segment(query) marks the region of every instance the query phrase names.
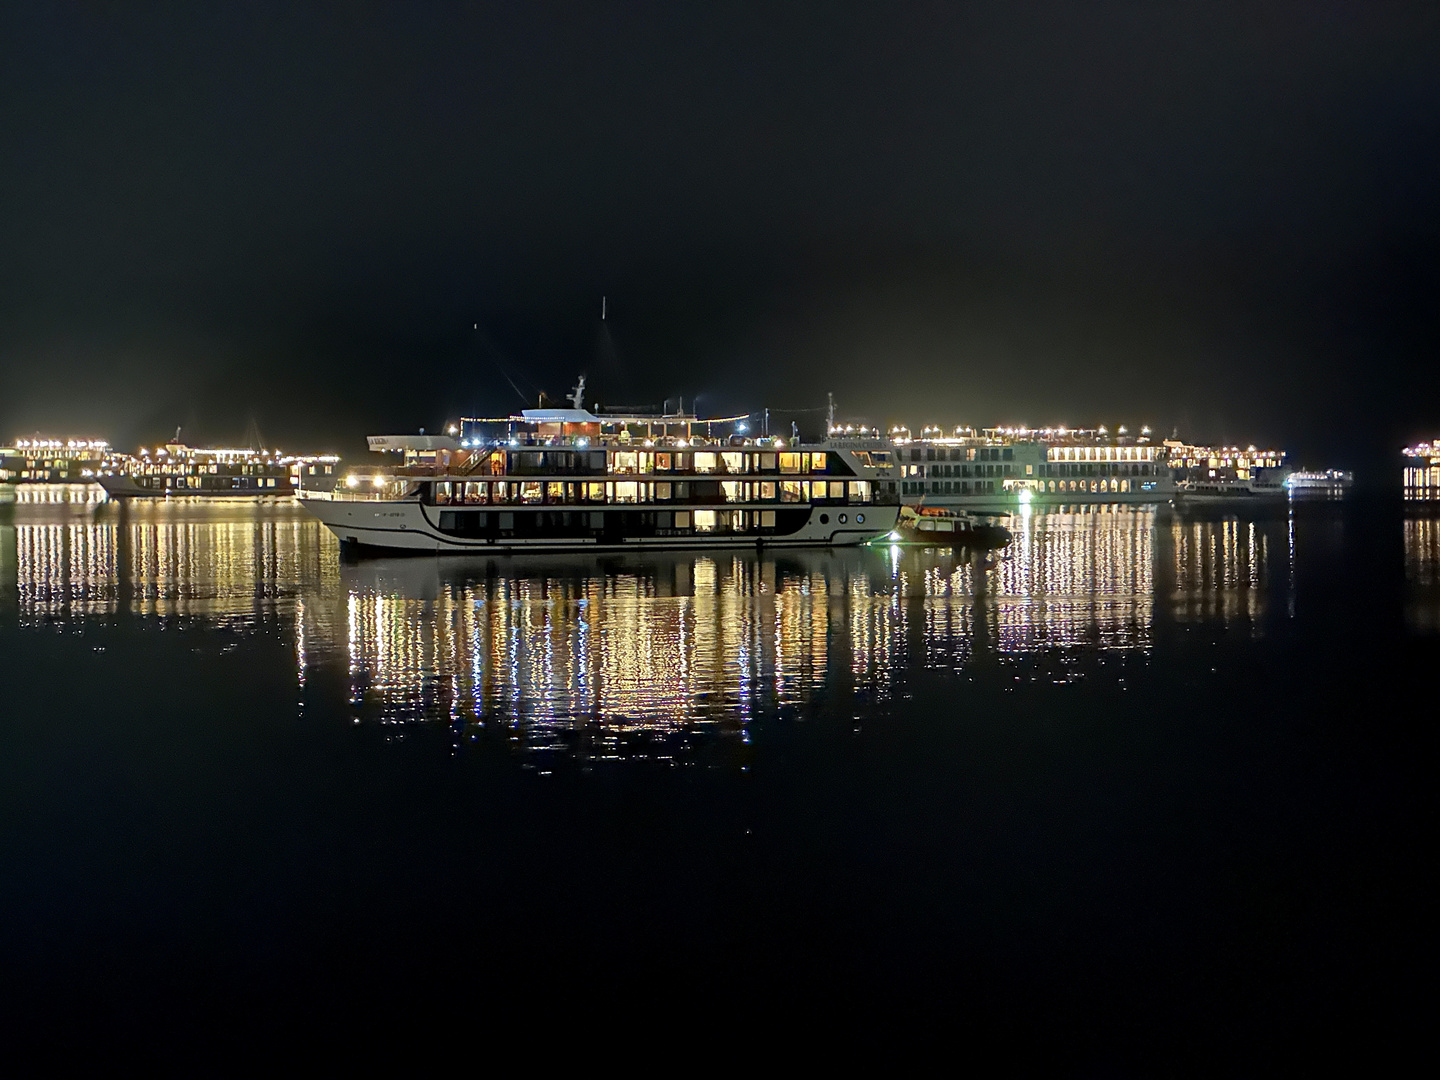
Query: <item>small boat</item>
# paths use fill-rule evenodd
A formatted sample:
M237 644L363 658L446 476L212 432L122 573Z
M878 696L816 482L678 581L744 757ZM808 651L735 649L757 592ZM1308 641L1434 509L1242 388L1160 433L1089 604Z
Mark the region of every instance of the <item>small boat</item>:
M1011 541L1013 534L996 520L1001 514L981 514L955 510L950 508L919 505L902 505L896 530L902 539L933 545L945 545L961 547L991 548L1003 546Z

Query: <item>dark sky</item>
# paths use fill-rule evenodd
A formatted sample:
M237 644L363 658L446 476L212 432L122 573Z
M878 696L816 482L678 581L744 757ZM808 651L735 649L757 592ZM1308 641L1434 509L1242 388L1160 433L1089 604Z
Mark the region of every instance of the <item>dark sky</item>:
M1310 460L1356 464L1410 436L1440 433L1436 314L1440 282L1440 4L1236 4L420 4L3 4L0 14L0 440L31 431L106 436L127 447L183 426L194 441L238 440L252 416L272 443L355 451L361 435L521 407L515 389L563 392L585 370L601 402L637 404L700 394L700 411L819 407L833 390L845 417L913 423L1150 423L1198 438L1283 442Z

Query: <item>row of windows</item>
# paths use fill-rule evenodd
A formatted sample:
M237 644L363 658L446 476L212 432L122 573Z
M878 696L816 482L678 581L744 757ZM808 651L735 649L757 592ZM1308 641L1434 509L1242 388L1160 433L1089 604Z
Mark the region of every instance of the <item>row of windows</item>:
M993 480L951 481L932 480L901 483L902 495L922 496L928 494L995 494L998 488L998 482Z
M482 505L499 504L558 505L586 503L713 502L779 502L783 503L836 502L863 504L873 501L872 483L865 481L821 480L783 480L775 481L582 481L495 481L437 482L428 486L425 500L436 505Z
M908 460L912 462L957 461L1013 461L1013 447L962 447L958 448L912 447L909 451ZM901 451L901 459L904 460L904 451Z
M782 452L746 453L735 451L699 451L689 452L626 450L617 451L527 450L492 456L488 470L495 476L505 472L511 475L565 475L682 473L743 475L748 474L772 474L793 475L835 471L826 452Z
M788 534L798 531L810 517L809 509L782 510L698 509L642 512L613 512L574 510L560 510L527 512L441 511L437 528L447 535L469 538L538 538L553 539L584 538L614 540L630 537L659 537L698 534ZM865 523L865 511L835 511L834 524ZM833 523L830 511L818 515L821 526Z

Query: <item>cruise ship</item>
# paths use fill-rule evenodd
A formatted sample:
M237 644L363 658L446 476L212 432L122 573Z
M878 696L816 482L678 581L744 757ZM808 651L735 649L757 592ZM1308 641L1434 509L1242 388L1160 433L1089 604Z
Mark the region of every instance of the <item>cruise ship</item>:
M333 492L299 492L301 504L335 534L348 554L411 552L509 554L535 552L630 549L858 545L887 535L895 528L899 514L898 471L889 451L744 436L743 417L704 419L685 414L592 412L583 407L583 382L572 395L572 408L535 408L504 418L464 420L446 435L372 436L370 449L402 455L399 465L351 470Z
M1423 502L1440 501L1440 439L1432 441L1425 441L1406 448L1402 452L1404 460L1403 481L1404 500L1412 502Z
M285 455L281 451L240 448L197 448L175 441L153 449L141 448L136 456L86 477L99 484L111 498L206 496L232 498L293 495L308 484L333 486L339 459L336 455Z
M54 439L38 437L17 439L11 447L0 447L0 482L19 485L40 484L89 484L103 471L124 468L129 460L128 456L113 449L107 441L94 439Z
M1103 427L1088 429L1007 427L979 429L960 427L948 433L936 427L923 428L918 437L902 426L888 432L899 471L900 497L904 502L958 508L1014 508L1017 504L1150 503L1169 501L1176 493L1164 446L1152 442L1148 427L1133 438L1123 426L1112 433Z
M1176 494L1181 501L1198 502L1269 499L1284 500L1290 497L1293 471L1286 466L1286 453L1282 450L1232 446L1191 445L1175 438L1163 442L1176 484Z

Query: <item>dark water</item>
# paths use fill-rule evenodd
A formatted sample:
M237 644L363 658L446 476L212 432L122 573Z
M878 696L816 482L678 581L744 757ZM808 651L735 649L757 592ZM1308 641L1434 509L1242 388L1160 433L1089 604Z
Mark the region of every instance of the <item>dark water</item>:
M1380 1055L1403 1048L1429 1010L1435 672L1440 665L1440 521L1382 504L1305 505L1251 516L1117 509L1026 517L1010 550L989 564L920 549L494 562L411 560L341 565L334 542L293 507L79 504L0 506L0 949L7 1025L27 1045L209 1063L297 1038L347 1059L388 1038L522 1047L539 1060L567 1048L622 1056L678 1045L689 1063L783 1039L805 1054L879 1052L897 1063L938 1048L961 1064L983 1049L1086 1073L1243 1069L1345 1050Z

